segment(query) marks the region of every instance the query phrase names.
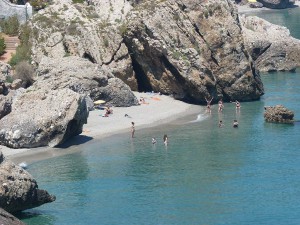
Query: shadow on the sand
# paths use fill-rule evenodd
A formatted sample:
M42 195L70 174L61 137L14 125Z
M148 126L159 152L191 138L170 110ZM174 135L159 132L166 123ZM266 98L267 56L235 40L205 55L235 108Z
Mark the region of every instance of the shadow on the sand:
M60 148L68 148L75 145L80 145L92 140L93 140L93 138L85 135L78 135L76 136L71 138L64 143L55 147Z

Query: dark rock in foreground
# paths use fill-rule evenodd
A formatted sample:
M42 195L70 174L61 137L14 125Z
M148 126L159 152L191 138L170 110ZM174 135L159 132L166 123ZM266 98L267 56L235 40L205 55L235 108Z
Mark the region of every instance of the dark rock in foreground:
M50 195L47 191L39 189L37 184L34 178L26 171L20 167L14 164L10 161L5 159L0 150L0 208L2 208L8 212L16 212L32 208L37 207L43 204L48 203L55 201L56 197L52 195Z
M86 107L85 96L79 94L67 88L58 90L48 90L43 89L37 90L32 87L26 91L23 95L19 96L15 103L13 104L11 113L0 120L0 144L13 148L27 148L45 146L56 146L62 143L69 138L80 134L82 131L83 124L87 122L88 112Z
M24 225L26 224L22 222L15 217L4 210L0 208L0 224L3 225Z
M281 105L277 105L273 107L269 106L265 107L264 117L267 122L284 123L293 123L294 121L294 113L290 110Z

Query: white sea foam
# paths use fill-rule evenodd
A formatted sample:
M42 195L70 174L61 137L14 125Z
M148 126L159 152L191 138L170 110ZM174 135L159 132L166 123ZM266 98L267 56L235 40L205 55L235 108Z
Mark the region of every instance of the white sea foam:
M208 119L208 114L204 113L199 113L201 114L198 114L195 120L190 121L190 123L200 122L206 119L207 117Z

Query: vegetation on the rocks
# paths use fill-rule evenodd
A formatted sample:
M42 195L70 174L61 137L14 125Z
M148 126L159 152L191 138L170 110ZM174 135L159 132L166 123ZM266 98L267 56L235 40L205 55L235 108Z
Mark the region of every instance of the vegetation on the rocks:
M72 0L73 3L82 3L80 4L84 3L85 0Z
M20 30L20 37L19 35L20 41L20 45L17 47L16 52L17 53L13 54L11 59L9 62L9 64L13 67L14 67L19 63L22 61L27 61L29 62L31 58L31 49L30 36L31 30L27 24L26 24L22 26Z
M25 86L28 87L32 85L34 81L34 75L35 73L33 67L26 61L22 61L16 65L15 69L15 73L14 78L17 79L21 79L24 83L25 81Z
M0 21L0 25L2 32L6 34L11 36L15 36L18 35L20 24L18 20L17 16L12 16L7 19L2 21Z
M6 47L4 38L0 36L0 57L3 53L4 54Z

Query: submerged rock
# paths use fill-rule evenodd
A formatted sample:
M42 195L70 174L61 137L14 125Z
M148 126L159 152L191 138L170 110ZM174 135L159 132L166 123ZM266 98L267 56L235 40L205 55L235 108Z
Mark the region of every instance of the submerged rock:
M32 208L37 207L43 204L48 203L55 201L56 197L50 194L46 191L38 188L36 180L26 171L3 157L1 150L0 153L0 190L0 208L2 208L8 212L12 213Z
M293 123L294 121L294 113L290 110L281 105L277 105L273 107L269 106L265 107L264 117L267 122L286 123Z
M47 146L47 145L52 147L61 144L70 137L75 136L81 133L83 125L87 122L88 112L85 101L85 96L79 94L69 89L51 90L47 90L43 89L37 90L31 87L13 103L11 113L0 120L0 144L13 148L30 148L32 147Z

